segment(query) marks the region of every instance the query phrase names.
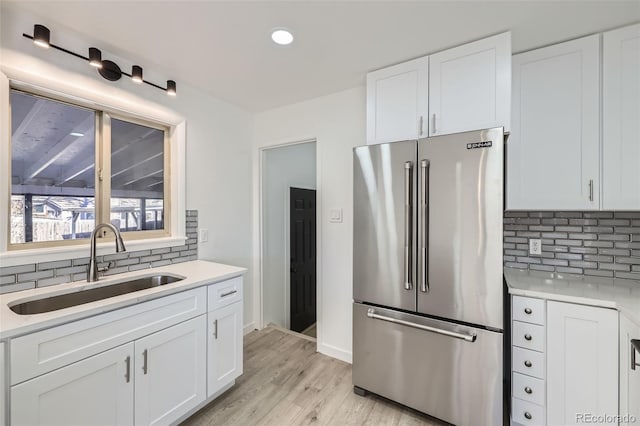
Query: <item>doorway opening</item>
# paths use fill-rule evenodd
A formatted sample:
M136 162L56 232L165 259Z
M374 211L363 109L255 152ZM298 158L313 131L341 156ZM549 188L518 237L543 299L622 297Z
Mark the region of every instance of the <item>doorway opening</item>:
M262 316L263 324L276 326L290 331L304 334L311 338L316 338L317 291L316 222L316 142L305 142L296 144L276 147L263 150L262 165L262 207L261 211L262 231Z

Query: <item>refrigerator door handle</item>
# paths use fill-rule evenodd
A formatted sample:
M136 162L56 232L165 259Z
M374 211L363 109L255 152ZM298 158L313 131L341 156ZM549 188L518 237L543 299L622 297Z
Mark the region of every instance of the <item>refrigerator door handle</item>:
M405 225L404 234L404 286L405 290L410 290L413 288L412 271L412 242L413 234L412 230L413 190L412 186L413 178L413 163L407 160L404 164L404 181L405 189L404 216Z
M428 268L428 260L429 254L428 252L429 230L429 170L430 162L424 158L420 164L420 214L420 223L419 228L421 229L420 234L420 263L419 268L420 290L425 293L429 291Z
M389 322L425 331L436 333L463 340L469 342L475 342L477 335L475 334L467 334L420 324L410 322L399 319L377 314L375 313L375 309L369 308L366 315L370 318Z

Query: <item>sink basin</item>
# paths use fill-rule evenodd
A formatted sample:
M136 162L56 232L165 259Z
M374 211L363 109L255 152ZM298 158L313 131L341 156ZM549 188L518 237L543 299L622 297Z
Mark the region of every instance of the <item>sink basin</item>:
M9 307L14 312L21 315L28 315L48 312L88 303L142 290L160 286L180 281L185 278L168 275L156 275L150 276L142 277L127 281L95 288L38 299L24 302Z

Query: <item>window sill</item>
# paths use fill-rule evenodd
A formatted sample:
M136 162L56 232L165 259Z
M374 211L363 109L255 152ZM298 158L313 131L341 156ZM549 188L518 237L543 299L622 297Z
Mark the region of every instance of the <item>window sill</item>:
M0 267L5 267L70 259L88 257L90 253L89 241L83 245L61 247L17 250L0 253ZM179 246L185 243L186 237L165 237L161 238L125 241L127 251L137 251L168 247ZM97 243L97 254L101 255L115 253L114 242Z

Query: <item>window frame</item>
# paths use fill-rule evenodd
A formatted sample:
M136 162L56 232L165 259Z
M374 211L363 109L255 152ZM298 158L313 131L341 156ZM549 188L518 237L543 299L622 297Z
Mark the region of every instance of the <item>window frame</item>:
M122 236L125 241L139 241L174 237L172 225L174 213L171 206L173 183L171 174L172 168L172 137L177 127L124 111L120 111L69 95L51 92L10 80L8 87L8 145L7 150L8 166L4 176L8 184L8 197L4 201L7 215L6 236L4 243L5 253L13 253L25 250L72 248L88 244L90 238L79 238L71 240L56 240L36 242L11 243L11 211L12 179L11 167L12 157L12 143L11 126L12 120L11 91L17 91L29 95L93 111L95 115L94 131L95 135L95 165L94 169L95 189L95 225L105 222L110 223L111 177L111 118L160 130L164 132L163 155L163 230L122 231ZM114 236L105 230L99 237L103 243L114 241ZM100 173L109 178L100 180Z

